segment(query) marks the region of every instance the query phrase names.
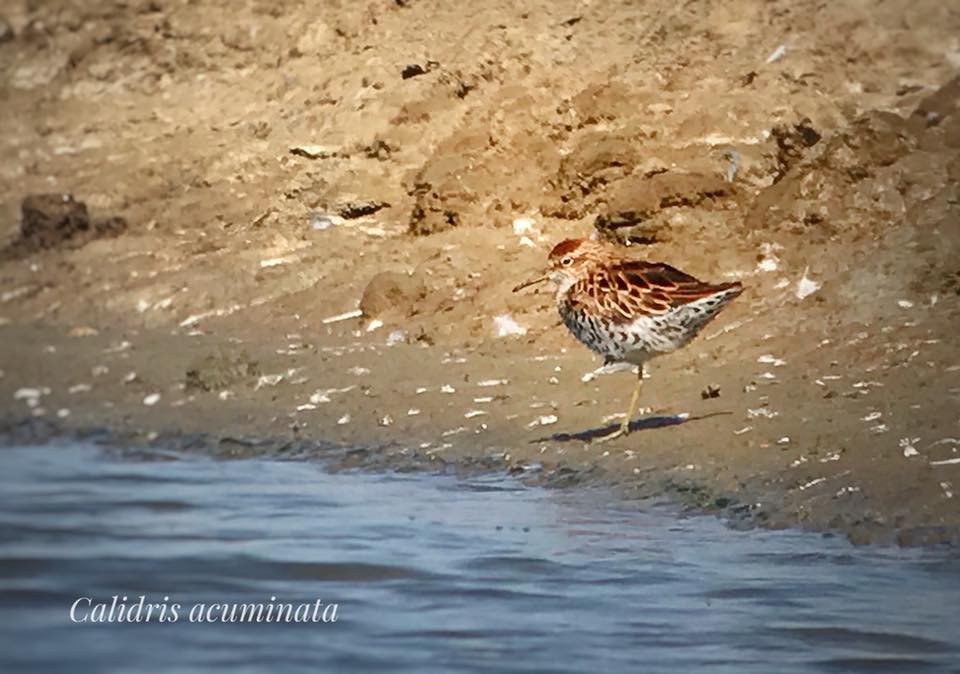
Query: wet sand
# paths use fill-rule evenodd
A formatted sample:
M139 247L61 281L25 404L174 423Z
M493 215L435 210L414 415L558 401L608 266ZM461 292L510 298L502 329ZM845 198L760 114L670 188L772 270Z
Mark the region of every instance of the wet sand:
M0 44L6 130L0 140L0 233L9 246L0 265L0 408L9 435L105 428L130 441L174 437L223 454L296 451L310 456L345 446L344 465L507 468L556 486L595 482L617 486L625 498L668 497L729 515L735 522L842 532L858 542L960 542L960 361L955 333L960 320L960 83L955 79L960 18L934 2L852 6L728 1L697 14L655 2L645 7L488 4L469 17L431 2L273 12L258 5L227 13L215 3L169 8L146 2L103 13L58 1L33 10L16 3L6 17L16 37ZM623 412L633 383L628 372L582 380L600 364L560 327L549 292L510 293L510 288L538 268L557 239L594 234L628 243L637 257L668 262L709 281L742 280L747 290L686 350L653 362L635 434L601 446L584 442ZM26 195L70 191L100 223L126 222L57 240L23 241L20 207ZM523 333L497 337L504 315ZM325 323L362 306L367 316Z

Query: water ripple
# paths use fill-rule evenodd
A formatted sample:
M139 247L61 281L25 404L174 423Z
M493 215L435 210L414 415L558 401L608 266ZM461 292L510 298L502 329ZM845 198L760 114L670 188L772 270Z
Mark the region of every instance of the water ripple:
M591 670L658 673L701 672L750 673L952 671L960 660L955 628L960 622L960 558L949 552L854 548L842 541L798 532L730 531L711 518L678 518L669 509L627 509L603 493L529 489L509 478L488 476L462 481L448 476L374 475L351 471L330 475L311 462L253 460L218 461L159 451L139 454L79 445L47 448L5 448L0 459L0 671L97 671L130 673L228 668L235 674L264 671L575 672ZM142 624L74 625L69 620L69 606L79 595L108 603L113 596L183 604L281 601L338 603L341 613L336 624Z

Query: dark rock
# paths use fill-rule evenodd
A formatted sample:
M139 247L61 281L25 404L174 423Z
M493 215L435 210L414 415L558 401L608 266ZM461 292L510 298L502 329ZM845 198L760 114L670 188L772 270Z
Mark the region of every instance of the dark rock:
M419 75L426 74L427 71L421 66L418 64L410 64L405 66L401 72L402 79L408 79Z
M21 237L33 242L38 248L55 247L65 240L71 238L79 233L89 231L91 227L90 220L85 203L76 200L70 194L39 194L26 197L22 203Z
M391 157L393 153L399 150L399 146L378 138L369 144L361 145L356 149L366 157L372 159L376 159L380 161L386 161Z
M806 149L812 147L821 140L821 134L814 129L811 122L807 117L793 125L777 125L771 131L777 145L777 159L779 166L773 182L776 182L783 178L789 170L803 155Z
M425 65L415 64L409 64L404 67L401 72L401 76L404 80L426 74L440 65L438 62L430 60Z
M26 196L21 205L22 216L20 237L0 253L0 259L18 259L42 250L64 247L78 248L97 238L109 238L118 236L127 230L127 223L123 218L114 216L101 220L91 220L85 204L68 194L38 194Z
M701 398L705 400L710 399L714 399L720 397L720 388L712 385L708 385L706 389L701 392Z
M391 206L386 202L374 200L353 200L351 201L346 201L336 206L336 213L345 219L354 219L373 214L382 209Z

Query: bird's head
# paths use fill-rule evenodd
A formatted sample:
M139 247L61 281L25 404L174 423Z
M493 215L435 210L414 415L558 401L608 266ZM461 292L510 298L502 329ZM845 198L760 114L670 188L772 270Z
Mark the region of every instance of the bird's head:
M563 293L578 280L588 273L596 265L602 263L606 252L602 245L587 239L567 239L556 244L548 255L547 268L537 276L516 286L512 291L516 292L530 286L549 281L556 286L558 293Z

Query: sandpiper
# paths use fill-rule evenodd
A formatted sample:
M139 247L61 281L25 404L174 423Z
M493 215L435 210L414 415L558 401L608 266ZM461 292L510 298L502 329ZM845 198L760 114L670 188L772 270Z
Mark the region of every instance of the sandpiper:
M556 302L563 323L579 341L604 357L607 363L626 362L638 366L638 378L625 418L617 430L600 440L609 440L629 433L631 419L636 410L643 379L644 364L653 358L676 350L686 345L732 300L743 291L740 282L713 284L705 283L665 263L636 260L624 256L611 247L586 239L567 239L557 244L548 255L548 268L544 274L514 287L514 292L548 280L556 286Z

